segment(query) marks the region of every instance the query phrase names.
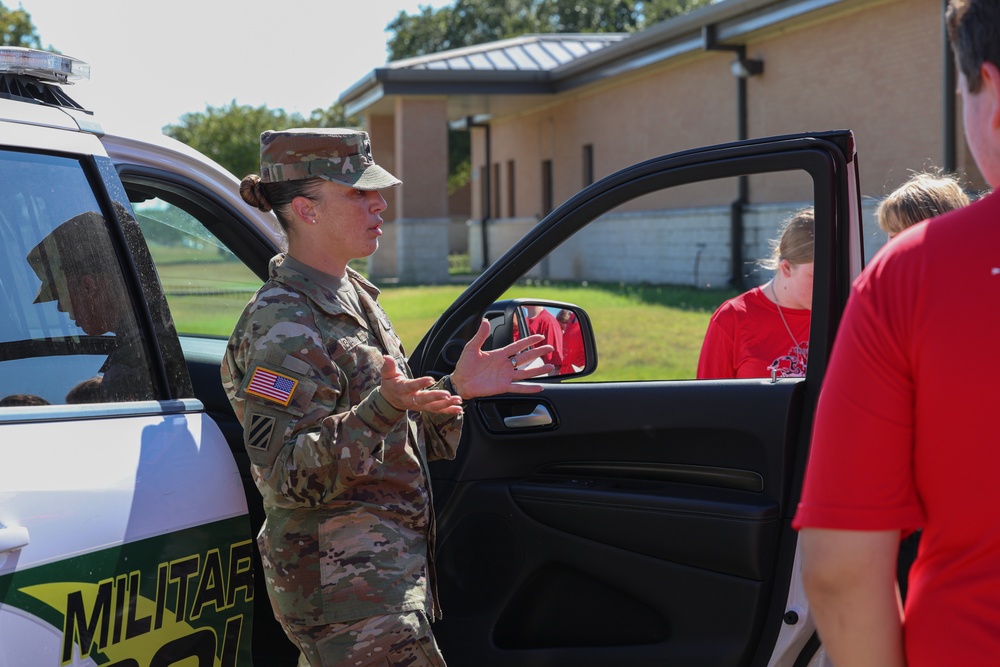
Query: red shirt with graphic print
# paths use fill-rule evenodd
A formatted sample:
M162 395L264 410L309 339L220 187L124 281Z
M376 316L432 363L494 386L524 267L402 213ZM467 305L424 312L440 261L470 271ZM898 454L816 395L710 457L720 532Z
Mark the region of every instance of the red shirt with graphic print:
M763 292L759 286L723 303L711 317L702 348L697 371L698 379L749 378L770 378L773 370L776 377L804 377L807 365L810 310L803 309L778 308Z

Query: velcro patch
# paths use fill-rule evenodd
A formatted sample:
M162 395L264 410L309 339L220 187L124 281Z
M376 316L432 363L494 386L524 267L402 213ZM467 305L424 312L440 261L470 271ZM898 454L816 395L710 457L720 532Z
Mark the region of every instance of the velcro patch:
M284 406L288 406L299 381L288 376L259 366L254 371L247 385L246 392Z
M271 438L274 431L275 423L275 418L271 416L258 414L251 414L246 436L246 443L247 447L263 450L267 450Z

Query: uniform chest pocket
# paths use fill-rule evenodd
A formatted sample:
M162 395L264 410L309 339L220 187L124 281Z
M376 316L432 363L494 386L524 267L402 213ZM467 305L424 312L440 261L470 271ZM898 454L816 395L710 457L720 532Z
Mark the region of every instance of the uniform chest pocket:
M328 344L327 351L334 364L341 370L347 382L351 405L357 404L374 387L380 385L384 352L367 330L342 337Z

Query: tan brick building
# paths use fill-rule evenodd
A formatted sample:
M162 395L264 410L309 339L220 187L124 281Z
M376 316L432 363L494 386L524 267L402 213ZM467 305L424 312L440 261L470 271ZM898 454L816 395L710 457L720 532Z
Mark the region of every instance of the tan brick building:
M395 275L406 281L438 281L447 276L447 237L453 214L446 193L447 125L472 129L473 186L467 236L474 269L494 259L546 213L589 183L634 162L698 146L771 135L850 128L857 140L866 216L870 218L875 202L914 172L934 167L958 172L972 190L985 187L962 138L960 103L943 28L944 0L725 0L632 35L554 35L532 36L391 63L374 71L340 97L350 112L364 114L380 161L405 181L391 194L387 240L370 267L375 277ZM751 178L745 187L743 207L772 226L775 213L795 206L802 198L796 183ZM736 188L692 188L668 204L675 209L723 210L742 195ZM763 71L743 78L735 77L734 66L740 60ZM748 232L744 255L759 254L761 239ZM576 275L569 268L559 279L621 279L611 275ZM883 242L869 219L868 255ZM652 275L638 278L656 282L670 277ZM723 226L719 243L728 241Z

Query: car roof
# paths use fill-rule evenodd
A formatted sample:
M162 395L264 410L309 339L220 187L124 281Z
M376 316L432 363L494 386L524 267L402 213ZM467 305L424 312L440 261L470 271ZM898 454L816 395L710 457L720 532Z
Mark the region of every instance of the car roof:
M104 134L99 139L115 165L125 165L162 171L196 182L200 187L233 207L241 213L248 223L252 225L278 249L284 246L284 236L273 213L266 213L245 203L239 193L240 181L223 167L203 154L187 145L164 135L150 135L142 138L112 134Z

